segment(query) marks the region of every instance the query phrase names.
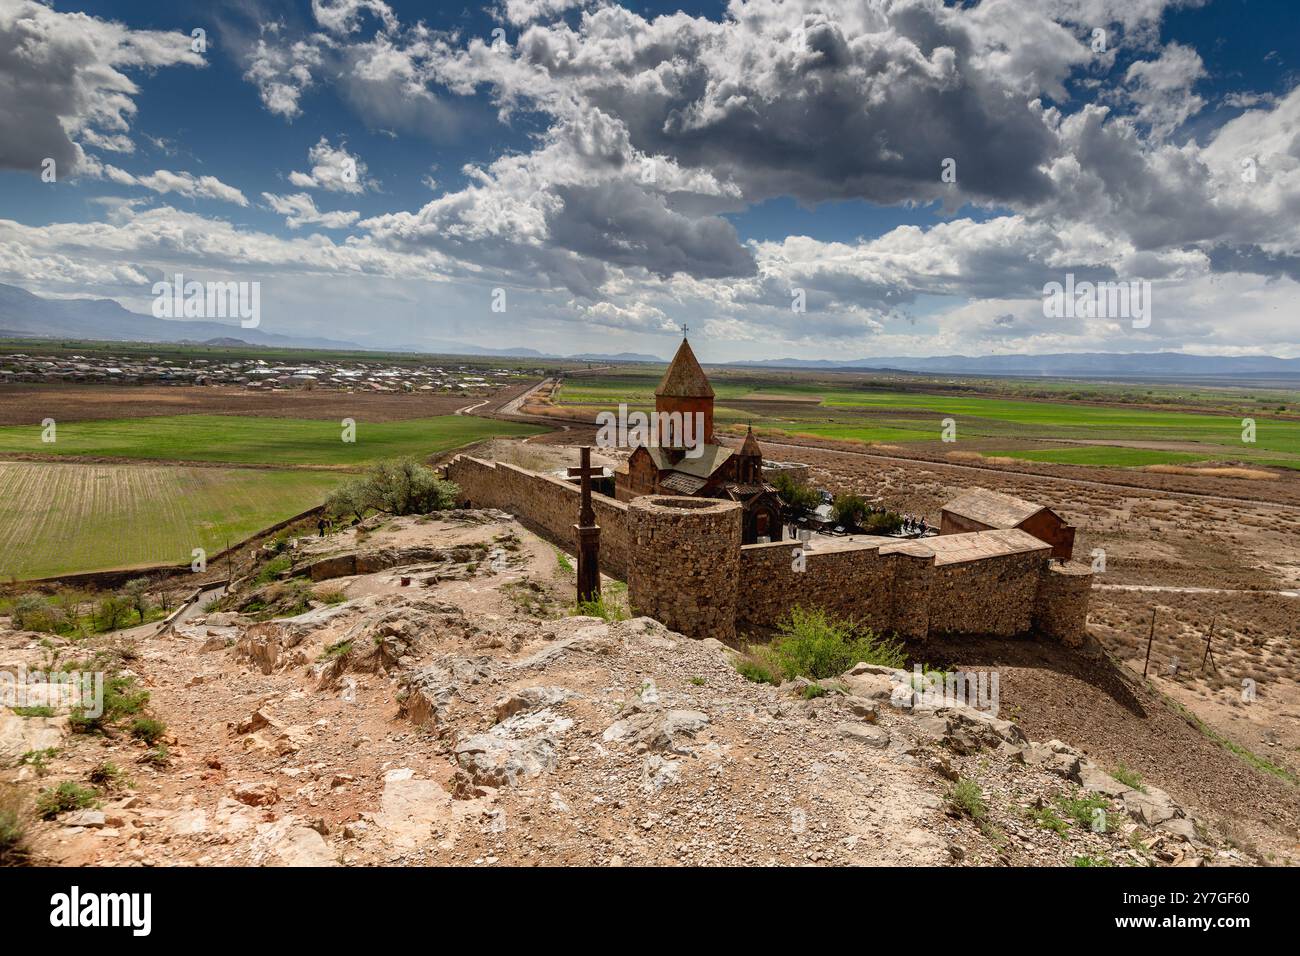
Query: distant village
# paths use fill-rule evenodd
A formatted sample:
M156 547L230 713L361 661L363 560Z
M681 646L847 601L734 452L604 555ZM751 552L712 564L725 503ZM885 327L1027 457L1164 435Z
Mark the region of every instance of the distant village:
M320 361L305 365L274 364L255 358L229 360L140 358L135 356L60 356L14 353L0 357L0 383L31 382L80 382L129 385L236 385L252 390L301 389L383 392L424 392L475 395L499 385L529 371L456 365L399 366L378 362L354 361ZM530 374L543 375L539 368Z

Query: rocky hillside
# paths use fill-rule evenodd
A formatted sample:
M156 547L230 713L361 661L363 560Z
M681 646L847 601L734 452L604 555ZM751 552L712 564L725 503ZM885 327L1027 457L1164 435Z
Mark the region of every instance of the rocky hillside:
M0 631L0 671L91 664L110 673L114 707L93 727L64 711L0 710L0 776L25 805L45 810L27 829L28 859L61 864L436 864L468 865L573 864L1193 865L1252 862L1149 782L1116 779L1065 742L1031 742L1016 724L965 707L916 704L906 673L861 664L836 679L771 686L743 678L722 643L688 639L647 618L614 621L564 615L573 580L565 558L500 512L478 512L440 519L399 519L301 543L270 571L238 583L215 610L77 645L48 635Z

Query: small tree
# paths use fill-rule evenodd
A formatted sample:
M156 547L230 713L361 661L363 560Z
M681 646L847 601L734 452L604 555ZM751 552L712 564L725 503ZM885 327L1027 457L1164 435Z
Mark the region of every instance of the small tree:
M148 594L149 580L145 578L130 579L124 586L125 599L137 613L142 624L145 620L148 612L151 608L151 604Z
M833 503L832 508L835 520L839 524L853 528L859 527L870 512L870 507L860 495L850 493L836 496Z
M455 483L442 479L431 469L411 458L377 462L364 477L347 482L334 491L326 501L326 510L335 516L354 515L360 520L371 510L397 515L422 514L454 507L459 490Z
M861 523L862 530L872 534L886 535L896 533L902 527L902 516L895 512L882 510L869 513Z
M366 479L356 478L348 481L336 488L325 500L325 509L333 518L344 518L352 514L359 521L364 518L369 506Z
M95 615L95 623L101 631L108 631L115 630L125 625L134 606L129 599L113 593L101 599L96 606Z
M453 507L459 490L454 483L440 479L433 470L410 458L379 462L373 468L367 480L370 503L374 509L396 515L421 514Z
M46 631L51 629L50 609L47 601L41 594L29 593L21 596L16 600L11 610L11 625L16 630Z
M161 574L151 581L151 588L158 597L159 604L164 612L170 612L172 605L175 587L171 578L165 574Z
M776 474L772 482L787 507L796 517L808 514L816 509L820 500L816 491L797 479L792 473L783 471Z

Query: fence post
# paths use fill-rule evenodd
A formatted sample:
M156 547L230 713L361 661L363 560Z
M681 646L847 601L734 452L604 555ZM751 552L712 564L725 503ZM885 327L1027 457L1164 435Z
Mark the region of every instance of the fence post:
M1156 616L1156 609L1153 605L1149 632L1148 643L1146 653L1146 658L1144 664L1143 676L1145 680L1147 675L1153 638L1154 634L1154 627Z

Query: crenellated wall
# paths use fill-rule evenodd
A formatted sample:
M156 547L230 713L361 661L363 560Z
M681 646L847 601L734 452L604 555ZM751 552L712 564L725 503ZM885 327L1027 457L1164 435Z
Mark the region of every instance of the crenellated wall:
M793 606L821 607L875 629L920 641L930 634L1022 635L1032 633L1077 647L1085 636L1092 571L1086 566L1052 563L1050 546L1020 530L996 530L904 541L895 539L815 537L809 549L791 541L741 546L739 504L712 499L643 496L628 503L593 494L593 503L601 529L601 570L628 581L631 606L691 636L733 640L738 627L773 628ZM446 474L460 486L462 503L510 511L529 529L573 551L580 492L575 485L507 464L487 462L461 455L446 466Z

